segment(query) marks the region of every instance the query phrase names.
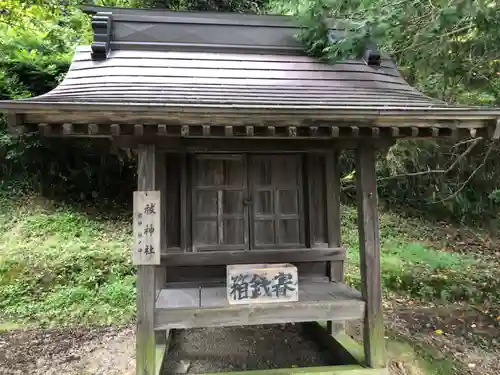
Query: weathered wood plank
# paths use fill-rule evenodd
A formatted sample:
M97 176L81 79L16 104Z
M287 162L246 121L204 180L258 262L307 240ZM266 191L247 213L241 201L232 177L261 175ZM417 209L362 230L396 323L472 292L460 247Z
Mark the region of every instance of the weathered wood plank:
M251 139L236 139L235 137L227 139L201 139L193 138L185 139L169 137L137 138L130 135L123 135L112 140L118 146L125 148L136 148L144 140L153 143L160 150L167 150L173 152L221 152L225 153L244 152L268 153L271 148L276 153L302 153L319 151L330 152L334 149L355 149L359 142L354 139L340 138L336 140L330 139L317 139L313 142L309 139L288 138L287 140L281 139L268 139L255 137ZM381 148L386 148L392 145L392 141L382 137L376 140L376 145Z
M367 365L374 368L384 367L385 362L384 322L383 317L381 280L380 269L380 247L378 213L378 203L376 182L375 151L371 144L361 144L356 153L356 172L359 240L360 246L361 290L366 304L366 310L364 320L364 348Z
M200 291L199 287L186 287L177 289L171 288L163 289L160 293L156 302L156 306L168 306L172 308L186 309L199 308L201 304L200 299Z
M164 357L166 353L167 347L166 343L157 343L155 347L155 370L154 375L161 375L162 368ZM164 334L163 330L161 334Z
M278 264L255 264L233 265L227 266L227 272L226 287L227 299L230 305L246 304L251 303L278 303L298 301L298 289L301 287L298 281L297 268L289 263L280 263ZM255 284L251 286L253 280L259 280L261 284Z
M115 137L119 136L121 132L121 128L120 124L111 124L110 127L110 132L113 137Z
M341 215L340 208L341 178L339 164L339 152L334 152L327 155L326 160L326 168L325 172L326 178L326 189L328 236L328 247L340 247L341 239ZM344 282L344 261L329 261L327 269L328 276L330 281ZM337 324L327 321L327 331L331 334L343 330L343 323Z
M74 127L72 123L64 123L62 126L62 133L65 135L70 135L74 133Z
M165 153L155 151L155 187L160 193L159 221L160 243L161 252L166 251L167 243L167 204L168 200L167 193L167 181L166 158ZM166 267L162 266L156 268L155 283L156 296L158 296L166 281Z
M137 280L136 284L137 292L137 317L136 340L136 375L150 375L156 373L156 339L154 329L154 309L156 297L155 288L157 267L153 265L139 265L137 268ZM137 190L142 191L154 190L155 186L155 147L151 145L140 145L138 151L138 183Z
M388 369L370 369L355 365L348 365L346 366L332 366L312 367L296 368L274 369L266 370L244 371L245 375L307 375L311 374L318 375L389 375ZM224 372L224 375L242 375L242 372ZM203 375L217 375L214 373L209 373Z
M210 306L210 308L197 308L193 307L183 308L175 307L179 302L172 299L159 299L156 304L155 317L156 329L175 328L192 328L270 324L324 320L328 319L340 321L361 319L364 312L364 304L359 293L342 284L325 282L303 281L300 285L298 302L286 302L278 304L263 304L229 305L225 293L225 286L206 286L212 290L205 292L202 285L200 295L200 302L202 306ZM204 296L211 296L207 304L202 300ZM176 289L167 289L171 295ZM183 289L177 289L181 293Z
M156 342L155 351L155 375L161 375L163 370L163 366L164 358L165 357L172 339L172 334L171 330L155 331Z
M205 281L209 280L214 281L218 281L225 280L226 274L226 265L202 265L204 266L172 267L167 267L168 281L171 282L178 282ZM324 281L328 281L326 274L326 266L325 261L315 262L291 262L298 268L299 278L309 278Z
M340 169L338 165L339 153L331 153L326 156L325 170L326 182L326 196L327 216L328 238L328 246L332 248L340 247L341 228L340 215Z
M161 235L163 230L161 224L161 191L134 191L133 229L134 241L132 256L132 262L136 265L159 265L162 246L162 240Z
M188 204L189 194L187 194L188 175L187 174L187 153L180 153L180 174L181 172L180 181L180 212L185 214L181 214L180 231L180 249L185 252L188 250L189 244L189 238L190 234L189 227L189 223L191 218L190 214L191 210L188 208Z
M364 354L364 347L353 339L344 332L338 332L332 335L327 331L327 322L309 322L301 324L304 333L309 336L321 346L338 356L342 356L341 363L348 364L361 364L365 363Z
M199 266L220 265L239 264L262 263L304 262L315 261L339 261L345 259L346 249L340 248L287 249L273 250L245 251L216 251L177 253L170 253L162 254L162 263L171 266Z

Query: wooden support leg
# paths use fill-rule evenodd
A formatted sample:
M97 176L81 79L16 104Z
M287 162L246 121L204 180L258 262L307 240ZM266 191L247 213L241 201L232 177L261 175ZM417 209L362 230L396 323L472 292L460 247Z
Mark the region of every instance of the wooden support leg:
M361 144L356 152L356 172L358 215L358 224L360 248L361 291L366 304L364 323L364 346L365 358L368 366L376 368L385 366L384 322L383 318L380 263L380 247L378 213L378 204L376 182L375 150L372 144Z
M158 151L155 152L155 189L160 191L162 197L159 208L160 212L160 220L161 226L160 231L162 252L165 252L167 247L167 229L166 216L167 194L166 165L166 154ZM160 374L162 370L163 360L167 350L169 341L169 330L155 331L155 375ZM155 300L157 299L161 290L165 287L166 279L166 266L156 266L155 283Z
M340 202L341 177L338 165L339 154L336 152L331 154L327 155L325 165L326 169L325 174L327 181L327 202L328 244L330 248L341 246L341 225ZM344 262L336 262L328 262L328 276L331 281L344 282ZM331 334L344 330L344 323L334 323L331 321L327 321L327 331Z
M138 265L137 270L137 317L136 340L136 375L156 375L160 373L161 363L166 347L166 332L154 333L154 310L157 294L165 282L165 270L161 266L153 265ZM164 219L165 201L164 195L165 175L162 171L165 167L164 158L157 156L154 145L140 145L138 149L138 191L158 190L162 191L161 208L161 233L162 238L161 243L163 248L165 241L165 223Z

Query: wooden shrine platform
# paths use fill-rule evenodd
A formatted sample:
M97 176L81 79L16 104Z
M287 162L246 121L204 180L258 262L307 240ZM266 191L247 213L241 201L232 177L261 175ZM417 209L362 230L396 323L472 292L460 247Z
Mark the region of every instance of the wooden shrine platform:
M325 281L305 280L299 280L299 301L274 304L258 304L230 305L227 300L226 293L226 286L224 282L198 283L172 283L160 292L155 304L155 330L197 328L246 325L275 324L291 322L305 322L322 320L337 321L345 321L363 319L365 304L360 293L341 283Z

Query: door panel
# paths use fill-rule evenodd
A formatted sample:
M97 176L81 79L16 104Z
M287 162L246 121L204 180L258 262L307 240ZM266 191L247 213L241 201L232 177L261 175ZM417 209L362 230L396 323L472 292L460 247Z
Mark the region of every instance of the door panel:
M193 199L193 250L244 249L248 249L248 226L247 213L244 205L244 201L247 194L247 179L246 164L244 155L220 155L200 154L194 156L192 185Z
M302 193L302 157L298 155L230 155L198 154L193 157L192 188L193 213L192 217L193 243L193 251L227 249L236 250L305 247Z
M252 155L250 163L250 180L253 203L251 223L252 247L259 248L301 247L305 245L303 229L301 172L302 168L302 158L298 155L284 155Z

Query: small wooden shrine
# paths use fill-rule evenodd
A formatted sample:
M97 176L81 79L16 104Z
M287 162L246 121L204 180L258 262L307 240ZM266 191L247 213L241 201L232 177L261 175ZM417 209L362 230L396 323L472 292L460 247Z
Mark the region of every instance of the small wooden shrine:
M86 9L93 14L94 43L77 49L67 76L54 91L31 99L0 102L0 108L7 113L10 127L15 132L39 132L40 136L104 138L120 147L138 150L138 179L134 205L134 248L131 254L137 266L137 375L159 374L171 330L189 328L328 321L328 334L342 344L342 322L363 319L364 355L353 374L384 373L385 362L375 161L377 150L386 149L400 138L429 138L500 137L499 110L451 106L423 95L406 83L392 62L375 51L367 51L365 59L326 65L304 55L302 46L294 39L299 27L286 17L207 13L193 13L93 7ZM298 286L298 295L272 303L229 303L226 281L228 266L250 264L273 268L274 263L295 269L286 275ZM343 284L345 252L341 239L339 153L355 149L362 287L360 293ZM351 371L341 366L323 369L338 374Z

